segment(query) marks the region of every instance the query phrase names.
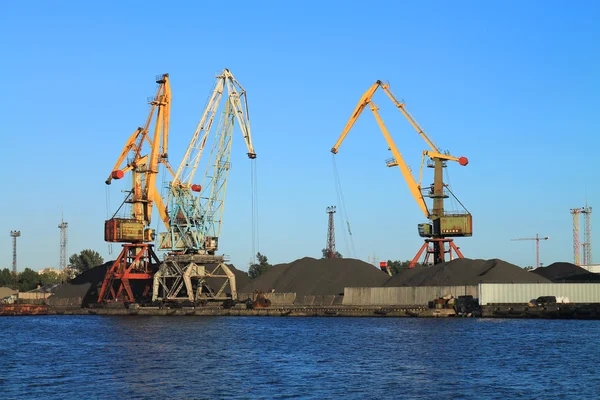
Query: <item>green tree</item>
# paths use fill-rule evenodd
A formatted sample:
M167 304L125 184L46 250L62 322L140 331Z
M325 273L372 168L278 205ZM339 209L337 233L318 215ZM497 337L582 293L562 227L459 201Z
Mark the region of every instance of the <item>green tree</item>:
M324 259L328 258L328 251L325 247L323 250L322 248L322 257L320 258ZM335 253L335 258L343 258L343 257L337 250Z
M411 260L402 261L398 260L393 261L388 259L387 264L388 266L391 270L393 275L397 274L407 269L408 269ZM421 265L417 263L414 267L417 267Z
M25 270L19 274L18 279L18 283L19 291L28 291L36 288L38 284L41 284L40 275L36 272L29 268L25 268Z
M53 272L45 272L47 273L40 274L40 280L42 283L42 285L55 284L60 283L61 281L61 277L59 273Z
M272 265L268 263L267 256L263 255L259 252L257 254L257 259L258 263L252 264L249 269L248 274L250 279L254 279L260 276L266 272L271 269Z
M7 287L12 287L13 285L13 276L12 272L9 268L5 268L0 271L0 287L6 286Z
M72 268L79 274L96 266L103 264L104 260L99 253L90 249L85 249L87 250L83 250L78 254L73 254L69 259L69 263Z
M533 266L528 266L523 269L526 271L532 271L534 269Z

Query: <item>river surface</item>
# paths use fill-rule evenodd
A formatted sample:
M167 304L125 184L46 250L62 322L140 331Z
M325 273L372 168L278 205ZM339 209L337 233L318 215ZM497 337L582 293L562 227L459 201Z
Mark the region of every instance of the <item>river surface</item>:
M0 317L0 399L205 399L236 398L397 399L600 399L600 321L465 319L237 317L178 317L38 316L38 317Z

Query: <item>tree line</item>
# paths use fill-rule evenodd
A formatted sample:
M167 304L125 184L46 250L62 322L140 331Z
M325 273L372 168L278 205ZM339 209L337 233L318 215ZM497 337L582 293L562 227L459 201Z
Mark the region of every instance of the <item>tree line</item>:
M69 259L69 271L67 271L67 276L61 276L62 274L50 271L40 274L30 268L26 268L21 272L17 272L17 287L19 291L27 291L35 289L40 286L60 283L81 273L105 262L98 252L89 249L85 249L78 254L73 254ZM9 268L0 269L0 287L13 287L15 281L13 273Z

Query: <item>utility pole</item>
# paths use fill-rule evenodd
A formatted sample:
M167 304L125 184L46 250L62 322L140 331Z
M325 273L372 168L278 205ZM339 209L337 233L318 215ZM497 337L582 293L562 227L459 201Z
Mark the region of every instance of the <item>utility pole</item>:
M13 288L14 290L18 290L17 279L17 238L21 236L21 232L19 231L12 231L11 230L10 235L13 239L13 266L12 264L13 270Z
M539 246L539 241L542 240L547 240L550 238L548 237L540 237L537 233L535 238L523 238L511 239L512 241L529 240L535 240L536 242L536 268L540 268Z
M57 226L60 230L60 259L59 266L61 277L61 281L66 281L67 256L68 234L67 227L68 229L68 223L64 222L64 218L61 217L61 223Z
M334 215L333 215L336 211L336 206L331 206L327 207L326 211L328 214L328 228L327 243L326 250L327 254L327 258L336 258L336 252L337 254L335 242L334 221Z

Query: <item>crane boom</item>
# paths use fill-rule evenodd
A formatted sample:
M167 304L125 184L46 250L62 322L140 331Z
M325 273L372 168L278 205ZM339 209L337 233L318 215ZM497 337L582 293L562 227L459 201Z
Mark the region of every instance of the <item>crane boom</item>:
M156 186L156 180L159 164L163 163L172 175L172 169L168 163L167 154L168 133L170 114L171 91L168 74L164 74L158 77L156 81L159 85L155 96L150 102L150 110L143 127L138 127L134 133L129 137L112 170L105 183L110 186L113 179L121 179L126 172L131 172L133 182L130 199L125 201L132 203L132 213L131 217L146 227L150 226L152 214L153 205L156 204L158 212L165 225L169 226L169 220L166 209ZM141 155L144 142L149 143L149 155ZM149 134L150 126L156 113L154 129L152 138ZM127 242L131 239L113 237L110 241ZM136 238L137 242L151 241L148 235L143 238ZM125 166L121 165L129 154L130 160Z
M160 235L160 248L166 250L187 251L209 250L212 254L216 249L216 239L220 230L221 216L226 183L227 173L222 171L228 168L229 152L234 118L237 120L247 148L247 154L250 159L256 158L252 142L246 92L227 68L217 77L207 103L186 152L171 184L168 197L168 211L172 229L167 226L167 232ZM225 91L227 91L226 108L217 129L214 143L222 147L216 152L214 146L211 155L216 153L215 168L211 176L211 188L192 183L213 127L214 119ZM219 190L213 189L218 181ZM197 198L193 192L201 193ZM206 200L205 204L201 203L201 199Z
M378 107L373 103L372 98L378 88L382 87L383 90L396 106L408 120L414 128L430 147L432 151L424 151L423 155L432 159L436 159L457 161L462 165L466 165L469 161L464 157L457 158L446 154L442 154L411 114L406 110L404 101L398 101L389 88L389 84L383 82L379 79L363 94L350 118L337 141L331 150L332 153L337 154L339 148L356 121L368 104L373 113L389 147L395 159L387 165L399 167L413 197L426 218L431 218L431 214L428 208L422 193L421 182L423 164L422 164L418 184L415 180L409 168L390 135L378 111Z
M217 77L214 87L205 108L199 123L195 131L182 161L177 171L173 184L190 187L194 177L213 123L215 115L226 85L229 97L233 107L248 150L248 156L252 159L256 157L252 142L246 98L246 93L242 86L236 80L228 69L224 69L222 73Z

